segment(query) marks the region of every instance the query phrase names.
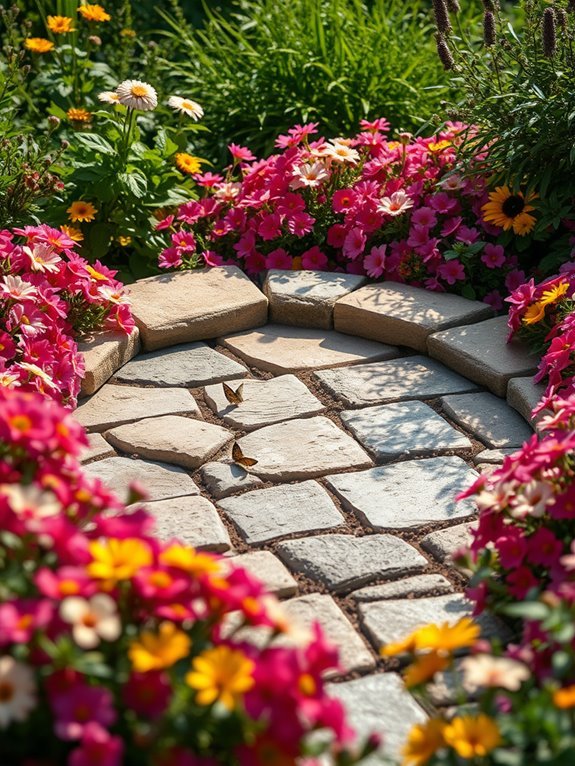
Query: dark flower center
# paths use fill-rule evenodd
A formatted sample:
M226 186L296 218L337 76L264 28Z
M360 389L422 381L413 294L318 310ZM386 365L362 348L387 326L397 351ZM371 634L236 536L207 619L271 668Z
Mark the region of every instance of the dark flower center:
M510 218L514 218L522 212L525 206L524 198L520 195L512 195L504 201L502 205L502 210L504 214Z

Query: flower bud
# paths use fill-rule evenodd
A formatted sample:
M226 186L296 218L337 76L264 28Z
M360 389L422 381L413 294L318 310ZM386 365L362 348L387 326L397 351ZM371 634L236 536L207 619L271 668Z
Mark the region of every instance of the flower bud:
M447 4L448 10L452 13L456 14L460 12L461 9L458 0L447 0Z
M102 45L102 41L100 37L96 35L92 35L88 37L88 42L89 42L93 45L98 47Z
M566 33L568 29L568 15L565 9L561 8L557 10L557 20L562 32Z
M70 146L70 142L66 140L63 140L61 143L61 149L63 150L67 150Z
M48 124L51 130L53 130L60 126L61 120L57 116L53 115L49 115L47 119Z
M413 137L412 133L406 132L402 132L398 134L398 139L403 146L407 146L410 142Z
M485 9L485 11L493 13L495 12L497 7L496 4L496 0L483 0L483 4Z
M445 0L433 0L433 6L437 29L440 34L447 35L451 30L451 26L447 6Z
M555 10L550 7L545 9L543 16L543 54L548 58L552 58L556 52L556 19Z
M444 69L448 71L454 69L454 60L446 42L442 35L438 34L436 37L437 52L440 59L444 67Z
M496 41L496 26L494 12L486 11L484 15L483 26L483 32L484 44L489 47L495 45Z

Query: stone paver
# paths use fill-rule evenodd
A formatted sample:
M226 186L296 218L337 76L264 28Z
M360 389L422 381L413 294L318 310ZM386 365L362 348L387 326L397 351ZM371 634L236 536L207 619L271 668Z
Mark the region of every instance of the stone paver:
M269 270L263 288L269 300L270 321L291 325L330 329L333 325L333 309L336 301L366 283L365 277L355 275L304 270L299 271L277 270Z
M352 468L364 468L372 465L371 459L357 443L330 420L322 416L293 420L265 427L251 433L237 440L244 454L259 461L252 469L253 473L265 480L276 481L286 481L317 477L331 472Z
M327 476L327 483L341 500L345 509L355 512L364 525L377 531L394 528L398 529L419 526L429 522L450 520L471 515L475 512L475 505L471 499L455 502L455 496L468 487L477 476L476 472L470 469L463 460L457 457L439 457L427 459L407 461L359 472Z
M290 569L326 586L333 593L345 593L377 578L389 578L421 571L429 562L413 547L399 538L389 535L378 535L358 537L340 534L331 534L286 541L277 546L277 553Z
M413 401L376 406L357 410L345 411L341 413L342 421L364 447L370 451L377 459L383 461L406 456L414 457L427 456L441 452L470 449L472 445L467 437L455 429L425 403Z
M393 358L399 353L395 347L319 329L311 329L270 324L258 330L220 338L219 342L233 352L247 363L263 370L278 374L332 367Z
M412 726L425 722L427 715L407 690L399 675L392 673L383 673L364 677L341 683L327 685L329 695L341 701L345 708L349 725L353 728L360 739L366 739L371 733L378 733L382 739L382 752L389 758L398 759L401 749ZM381 766L382 762L380 754L376 753L362 762L362 766Z
M116 454L114 450L106 441L101 434L97 433L87 434L89 445L88 447L83 449L81 453L81 462L84 463L91 460L102 459L113 456Z
M406 400L431 398L450 393L459 393L477 390L476 384L458 375L434 360L419 355L394 360L358 365L352 367L319 371L316 375L327 391L348 406L352 407Z
M447 330L431 335L428 340L428 351L431 357L437 358L449 367L468 378L485 386L498 396L505 397L508 382L511 378L533 374L536 369L538 361L537 357L529 353L526 347L517 341L507 342L508 329L506 316L500 316L471 325Z
M447 562L454 553L470 543L472 539L470 531L472 524L467 523L460 524L430 533L423 538L421 542L422 548L440 562Z
M515 448L509 448L505 449L483 450L473 457L473 462L476 464L501 464L506 457L513 454L517 451Z
M201 550L223 552L230 549L231 543L228 533L214 506L205 498L198 495L177 497L159 501L147 503L146 508L154 518L156 523L155 529L160 539L165 540L178 539Z
M404 598L413 598L450 593L454 590L448 579L438 574L416 576L375 585L364 587L350 594L355 601L368 602Z
M220 500L218 504L235 525L243 539L249 544L258 545L286 535L330 529L340 526L344 519L325 490L315 481L306 481L299 484L280 486L248 492L236 497L231 497Z
M512 378L509 382L507 390L507 403L512 407L529 423L535 422L531 416L532 411L542 398L545 391L545 385L541 383L535 384L532 377L518 378Z
M153 350L180 343L201 340L262 325L267 321L267 298L238 267L229 266L192 271L174 272L141 280L130 286L130 296L134 318L139 328L143 345L146 350Z
M78 349L84 357L85 373L81 383L81 389L80 396L88 396L96 391L124 364L137 354L140 346L138 329L134 328L129 335L118 332L105 332L96 334L92 339L78 344Z
M198 488L189 475L179 467L166 464L120 457L113 457L92 463L85 467L85 471L90 475L99 478L123 500L127 497L130 483L136 482L147 490L148 495L147 499L151 501L160 500L187 495L199 494Z
M177 388L151 389L107 384L89 399L80 405L74 414L77 419L86 429L100 432L116 426L146 418L151 418L166 415L190 415L201 419L199 408L189 391Z
M222 498L241 490L251 489L264 483L258 477L246 471L241 467L233 463L215 462L208 462L201 468L202 476L211 495L216 499Z
M265 585L269 592L280 598L292 596L297 592L298 584L285 566L270 551L256 551L236 556L226 560L226 564L230 564L244 568L251 574L256 577Z
M116 379L123 382L159 386L194 388L227 380L243 378L249 373L242 365L202 343L180 344L169 349L143 354L122 367L116 374Z
M524 419L503 400L487 392L479 392L470 394L446 396L441 399L445 415L459 424L490 448L517 448L533 435L532 429L525 423Z
M221 384L205 387L205 399L207 404L225 423L243 430L249 430L291 419L305 417L322 412L325 408L322 404L295 375L284 375L268 380L248 380L243 383L243 402L237 406L230 404L226 398ZM234 384L230 387L235 391L239 385Z
M114 428L106 433L106 438L113 446L127 453L135 453L145 458L171 463L195 470L233 439L233 434L223 427L181 416L168 415L155 418L148 418L134 423L130 423Z
M334 310L334 327L339 331L384 342L407 346L420 351L426 351L426 340L431 333L457 326L469 324L492 316L493 312L488 305L445 293L437 293L402 284L388 283L368 285L337 301Z

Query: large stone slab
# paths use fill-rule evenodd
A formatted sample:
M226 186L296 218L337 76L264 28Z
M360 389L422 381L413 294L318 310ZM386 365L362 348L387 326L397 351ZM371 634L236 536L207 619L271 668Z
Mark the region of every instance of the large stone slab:
M507 391L507 403L513 408L529 423L535 423L538 418L533 419L531 415L532 411L542 398L545 392L545 385L541 383L534 383L532 377L521 377L517 378L513 378L509 381Z
M392 673L381 673L339 683L328 684L328 695L341 701L346 711L346 719L360 740L365 740L374 732L382 738L382 750L362 762L362 766L382 766L381 754L397 762L400 756L401 750L412 727L425 721L427 717L425 713L408 691L399 675Z
M468 523L464 523L438 530L427 535L422 539L421 544L422 548L433 556L437 560L442 563L447 563L453 554L460 549L469 545L472 540L471 530L473 525Z
M87 474L101 480L123 500L128 496L129 485L135 482L147 491L147 499L151 501L168 499L185 495L194 495L199 494L198 488L189 475L181 468L165 464L120 457L112 457L90 464L84 469Z
M156 524L155 528L157 536L163 540L177 539L200 550L223 552L230 549L231 543L228 533L213 504L203 497L197 495L177 497L159 501L146 503L146 507L149 513L154 517Z
M474 456L473 461L475 465L484 464L501 465L506 457L513 454L518 450L512 448L507 449L489 450L485 449Z
M321 416L294 420L264 427L237 440L244 454L259 461L251 470L262 479L273 481L286 481L317 477L335 471L352 468L364 468L372 465L371 459L357 443L330 420Z
M84 463L94 460L102 459L113 456L116 454L114 450L106 441L100 433L93 433L91 434L87 434L88 442L89 442L88 447L84 448L81 453L81 462Z
M173 272L141 280L130 286L133 316L140 330L143 346L147 351L187 342L201 340L262 325L267 321L267 299L248 277L235 265L201 270Z
M476 384L452 372L447 368L435 361L422 356L414 356L387 361L358 365L351 367L319 371L316 376L327 390L346 405L352 407L406 400L431 398L450 393L458 393L478 390Z
M306 481L299 484L285 485L248 492L236 497L231 497L220 500L218 504L235 525L243 539L249 544L258 545L280 537L297 533L311 532L338 527L344 523L344 519L325 490L316 481Z
M308 370L349 365L358 363L392 358L398 355L398 351L395 347L351 337L330 331L270 324L261 329L221 338L219 342L232 351L247 363L260 369L279 374L302 370Z
M243 402L236 406L229 403L225 396L223 386L219 385L208 386L205 390L205 400L209 407L226 423L239 429L249 431L253 429L291 419L305 417L319 413L326 409L322 404L295 375L283 375L269 380L246 380L243 384ZM237 390L237 383L231 387Z
M181 416L168 415L155 418L149 418L117 427L105 433L107 440L117 448L125 452L138 454L142 457L179 465L192 470L200 466L233 439L233 434L223 427Z
M446 578L438 574L424 574L365 587L351 593L351 597L356 601L366 602L405 598L405 599L449 593L453 591L453 586Z
M270 321L295 326L329 328L333 327L333 309L336 301L366 283L365 277L348 274L305 270L296 271L280 270L269 270L263 288L269 300Z
M124 366L117 372L116 379L123 382L148 385L192 388L245 377L248 372L242 365L202 343L191 343L178 345L168 349L140 355Z
M297 592L298 584L285 566L270 551L255 551L237 556L225 560L226 564L244 568L248 572L262 582L269 592L281 598L292 596Z
M366 471L327 476L327 483L340 499L345 509L355 512L364 525L374 530L397 529L415 527L430 522L445 521L469 516L475 512L475 505L471 499L457 502L454 498L477 478L477 473L469 468L463 460L457 457L439 457L428 459L407 461Z
M473 394L446 396L442 398L443 412L451 419L462 426L469 432L487 446L495 449L519 447L532 436L533 431L517 413L503 400L487 392L478 392Z
M342 421L364 447L370 451L377 459L383 461L401 457L426 456L448 451L469 449L473 446L467 437L455 429L426 404L416 401L409 401L341 412Z
M433 334L428 338L428 353L462 375L488 388L498 396L505 397L508 381L514 377L530 375L536 371L538 358L528 352L527 348L518 341L507 342L508 329L506 316L501 316L464 327L458 327Z
M246 471L240 466L233 463L215 462L208 462L202 468L202 477L211 495L216 499L226 497L235 492L253 488L264 483L258 477Z
M384 342L407 346L425 352L427 337L432 333L455 326L466 325L492 316L493 312L486 304L473 301L451 294L434 292L403 284L388 282L366 286L337 301L334 310L334 327L339 331Z
M75 412L75 416L81 425L89 430L101 432L113 427L147 418L151 418L167 415L190 415L194 417L202 418L199 409L193 397L188 391L176 388L153 389L107 384L89 399L80 405Z
M421 571L429 562L413 547L399 538L391 535L356 536L339 534L331 534L285 541L277 546L277 553L292 571L301 573L311 579L324 585L333 593L345 593L377 578L389 578Z
M85 372L81 384L80 396L84 397L94 393L124 364L137 354L139 349L139 332L137 327L129 334L117 332L107 332L99 333L89 340L78 344L78 349L84 358Z

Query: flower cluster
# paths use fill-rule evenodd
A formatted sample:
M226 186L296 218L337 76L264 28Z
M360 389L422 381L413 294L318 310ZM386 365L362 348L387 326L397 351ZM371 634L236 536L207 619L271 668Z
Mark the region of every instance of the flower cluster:
M83 474L77 458L87 439L81 428L59 405L35 394L0 388L0 690L0 728L3 762L17 764L39 761L51 766L119 766L125 763L146 766L216 766L220 764L244 766L266 763L317 763L305 758L309 735L323 729L335 763L352 764L376 746L372 742L355 755L343 746L352 738L340 703L326 696L322 678L326 668L337 667L337 655L318 630L298 634L286 620L278 604L250 574L217 555L201 552L174 540L161 542L152 535L152 520L138 502L142 497L134 488L125 507L100 481ZM244 625L263 626L271 639L260 649L242 639L239 630ZM281 647L270 641L282 633ZM314 753L323 751L315 740ZM295 643L285 644L290 635Z
M317 124L296 126L276 141L281 152L259 161L245 148L232 144L229 148L234 160L225 175L207 173L194 175L198 185L206 191L202 199L186 203L158 224L158 229L169 233L171 241L158 260L163 269L239 263L249 275L268 268L337 270L413 284L437 291L450 291L484 299L498 309L502 307L502 293L518 286L526 279L518 260L495 241L506 226L506 219L496 215L498 227L489 222L499 202L490 199L484 174L464 177L457 172L458 149L468 128L460 124L449 124L436 136L415 139L409 134L400 134L398 140L388 139L389 123L380 118L372 122L362 121L362 129L354 138L326 140L316 136ZM524 211L521 235L535 218Z
M75 21L72 17L56 15L48 15L46 19L46 28L52 38L71 34L76 32ZM78 15L81 20L91 24L111 21L111 16L101 5L85 3L78 6ZM46 54L51 52L55 47L54 39L49 39L42 37L27 37L24 42L25 48L35 54Z
M83 370L83 361L77 349L75 338L104 327L129 332L134 324L123 286L114 279L114 273L98 262L91 266L74 251L75 243L66 231L40 226L0 231L0 385L35 390L71 405L75 403Z

